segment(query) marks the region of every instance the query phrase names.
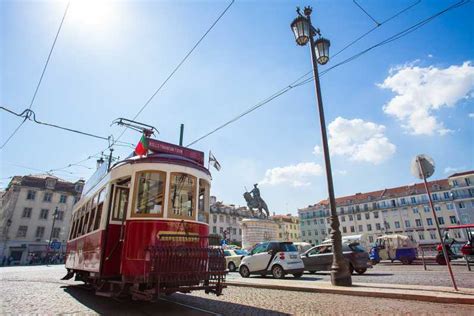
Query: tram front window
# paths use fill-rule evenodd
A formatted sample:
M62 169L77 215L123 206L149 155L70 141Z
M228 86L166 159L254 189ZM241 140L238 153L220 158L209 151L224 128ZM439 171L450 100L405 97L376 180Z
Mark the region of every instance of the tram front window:
M208 182L202 179L199 179L199 189L198 210L198 221L208 223L209 215L209 187L210 187Z
M136 178L137 187L136 190L136 200L133 215L140 216L155 216L162 217L163 213L164 191L166 179L166 174L163 172L138 172Z
M170 184L170 195L168 211L168 216L172 218L190 219L194 219L195 215L195 211L196 185L196 178L190 175L182 173L171 173Z

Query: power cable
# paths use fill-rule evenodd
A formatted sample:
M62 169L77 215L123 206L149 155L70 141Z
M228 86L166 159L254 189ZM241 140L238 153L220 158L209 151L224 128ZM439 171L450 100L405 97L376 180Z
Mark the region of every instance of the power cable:
M413 25L402 31L397 33L382 41L350 57L337 64L330 67L321 72L319 75L321 77L331 70L349 62L359 57L376 48L392 42L405 36L418 29L437 17L453 9L468 3L471 0L462 0L433 15ZM186 148L213 134L223 128L252 112L292 89L307 84L313 80L314 76L313 76L303 81L295 84L291 84L275 93L275 94L258 103L237 116L200 137L187 145ZM301 77L302 78L309 73Z
M353 0L354 3L369 17L376 25L380 25L381 24L367 12L360 4L355 1L357 0Z
M64 21L70 4L69 0L66 7L61 21L55 37L51 47L49 53L38 82L34 93L29 106L28 109L31 109L35 100L37 94L43 79L44 75L49 64L50 59L62 27ZM18 131L26 121L26 117L18 126L2 145L0 148L0 150L4 148Z
M133 118L132 120L135 120L150 103L158 93L174 75L188 58L204 39L208 34L225 14L235 2L235 0L232 0L228 6L224 9L218 17L201 37L178 64L168 76L162 83L148 99ZM121 133L117 139L118 140L121 138L127 129L126 127Z

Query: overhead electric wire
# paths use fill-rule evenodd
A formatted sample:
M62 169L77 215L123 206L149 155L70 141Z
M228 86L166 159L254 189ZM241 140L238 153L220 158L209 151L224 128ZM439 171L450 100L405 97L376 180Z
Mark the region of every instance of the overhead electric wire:
M353 0L354 3L369 17L376 25L380 25L380 23L367 12L360 4L355 1L357 0Z
M107 137L101 136L94 134L58 125L50 123L43 122L36 119L36 115L34 111L30 109L25 109L22 113L17 113L5 107L1 106L0 105L0 109L5 111L15 116L24 118L23 122L24 121L29 120L35 123L67 131L95 138L110 141L112 136ZM119 142L127 145L133 145L133 144L125 142Z
M168 76L155 91L148 99L136 114L132 120L135 120L143 111L150 103L158 93L174 75L188 58L210 32L214 27L230 8L234 4L235 0L232 0L229 5L225 8L217 18L195 44L187 53L172 71ZM127 128L125 128L121 133L117 139L118 141L122 137L125 132Z
M364 50L322 71L319 75L321 77L331 70L349 62L376 48L394 41L418 29L437 17L451 10L470 2L470 0L462 0L411 26ZM219 126L195 140L188 144L186 148L213 134L223 128L252 112L292 89L301 86L310 82L313 80L314 76L304 80L304 81L297 83L294 82L286 87L280 90L271 96L258 103L232 119ZM299 78L305 77L309 72ZM413 5L419 4L418 2Z
M28 109L31 109L35 100L37 94L42 82L44 75L49 64L50 59L62 27L64 21L70 4L70 1L68 1L67 5L64 12L62 19L59 26L55 37L51 47L47 58L40 77L36 87ZM26 117L18 126L13 132L0 147L0 149L3 149L9 142L22 126L26 121Z

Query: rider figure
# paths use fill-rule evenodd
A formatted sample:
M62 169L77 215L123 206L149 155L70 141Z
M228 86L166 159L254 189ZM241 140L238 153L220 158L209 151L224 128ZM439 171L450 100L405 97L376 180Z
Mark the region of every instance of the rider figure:
M254 184L254 188L252 189L250 193L252 193L253 197L253 199L259 203L260 204L261 199L260 195L260 191L257 187L258 184Z

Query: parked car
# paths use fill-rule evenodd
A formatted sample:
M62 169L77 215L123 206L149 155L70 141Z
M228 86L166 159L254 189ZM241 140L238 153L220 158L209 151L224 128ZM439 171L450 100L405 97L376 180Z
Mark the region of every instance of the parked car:
M248 255L243 258L240 265L239 270L240 275L245 278L249 277L252 274L259 274L263 276L271 274L275 278L279 279L284 278L286 274L291 274L296 278L301 277L304 271L304 265L302 260L300 257L297 249L292 242L276 242L263 242L256 245L252 248Z
M248 254L245 250L235 249L225 249L224 252L225 257L226 261L226 265L231 272L236 271L240 264L243 257Z
M317 271L327 271L331 269L333 256L332 249L332 244L325 244L317 245L301 255L301 257L304 263L305 269L311 273L315 273ZM349 266L351 274L355 271L359 274L364 274L369 266L369 255L365 249L358 243L342 243L343 256L349 261L350 265Z
M292 243L297 247L299 253L301 254L305 252L311 248L313 247L313 245L309 243L305 242L296 242Z

